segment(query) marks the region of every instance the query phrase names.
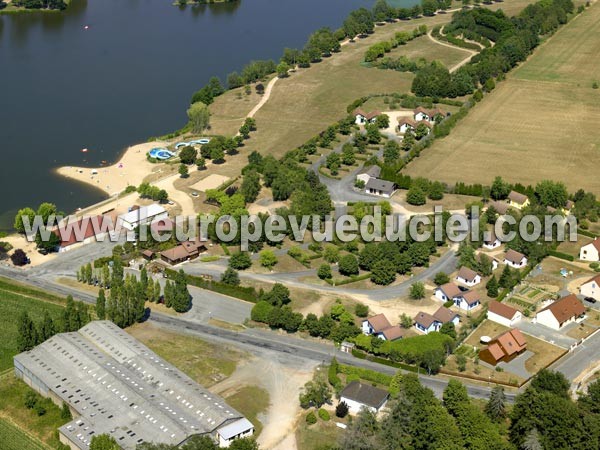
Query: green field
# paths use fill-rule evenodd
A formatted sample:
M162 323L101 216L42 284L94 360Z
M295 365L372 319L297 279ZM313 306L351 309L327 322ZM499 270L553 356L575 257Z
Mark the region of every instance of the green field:
M19 429L19 428L4 420L0 419L0 439L2 450L44 450L48 448L35 439L29 436Z
M600 35L597 31L600 26L600 5L594 4L539 47L529 59L518 68L458 124L447 138L438 140L407 167L406 173L412 176L424 176L449 183L457 182L490 184L495 176L500 175L509 181L534 184L543 179L551 179L564 182L572 192L581 188L600 194L600 180L595 169L600 162L600 136L597 125L600 121L600 90L592 87L597 78L600 84Z
M0 286L0 371L10 368L13 363L13 356L18 353L17 347L18 319L23 310L27 311L32 320L37 323L42 319L45 311L49 312L53 319L58 319L63 309L60 305L41 300L22 294L15 293L8 290L5 283Z

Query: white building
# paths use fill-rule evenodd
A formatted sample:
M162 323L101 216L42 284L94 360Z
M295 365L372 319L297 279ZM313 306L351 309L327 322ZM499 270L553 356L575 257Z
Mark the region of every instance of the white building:
M541 324L555 330L559 330L569 323L572 323L584 317L586 310L583 304L577 298L573 293L556 301L538 312L535 319L536 323Z
M596 239L592 242L581 247L580 252L579 259L586 261L596 262L600 261L600 241Z
M596 275L596 276L587 281L580 286L580 292L582 296L593 298L596 300L600 300L600 275Z
M490 231L485 231L484 236L483 247L490 250L498 248L501 244L501 242L496 236L494 231Z
M505 326L508 327L514 327L514 325L522 319L522 315L520 311L505 304L495 301L491 301L488 305L487 319Z
M118 216L118 224L128 230L133 231L139 226L149 224L155 220L166 219L168 215L167 211L161 206L157 204L152 204L148 206L143 206L136 209L133 209L128 212Z
M370 165L372 166L367 166L360 169L356 176L356 180L364 181L365 186L371 178L377 179L380 175L381 171L381 167L377 165Z
M481 297L479 293L475 291L469 291L463 292L459 295L454 298L454 304L461 309L466 311L470 311L478 307L481 303Z
M456 277L456 281L465 285L469 287L475 286L481 282L481 277L478 273L471 269L464 266L460 268Z
M462 292L458 286L451 282L445 284L438 287L434 290L434 296L441 301L446 302L454 299L459 296Z
M217 438L219 446L223 448L228 448L234 440L252 436L254 431L254 427L250 421L244 417L241 419L217 429Z
M370 178L366 184L365 189L365 193L386 198L390 198L395 193L396 187L394 183L389 181L374 178Z
M340 402L345 402L351 414L357 414L363 408L365 408L376 414L378 412L384 407L389 397L389 393L386 391L358 381L352 381L340 392Z
M513 268L519 269L525 267L528 261L526 256L521 253L511 249L506 252L503 263Z

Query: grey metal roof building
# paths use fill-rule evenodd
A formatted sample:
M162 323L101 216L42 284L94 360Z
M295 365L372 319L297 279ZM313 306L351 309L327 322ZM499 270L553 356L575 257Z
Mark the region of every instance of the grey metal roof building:
M15 373L35 390L59 404L66 401L74 414L74 420L59 429L61 440L75 449L87 450L93 435L110 434L123 449L134 449L137 444L145 441L166 443L176 445L183 443L192 435L209 434L224 447L234 438L248 436L253 433L252 424L217 395L211 393L128 334L109 321L94 321L76 332L58 334L31 350L14 357Z

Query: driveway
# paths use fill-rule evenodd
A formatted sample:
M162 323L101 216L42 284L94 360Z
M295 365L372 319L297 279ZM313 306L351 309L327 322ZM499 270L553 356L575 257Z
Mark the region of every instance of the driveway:
M540 324L535 324L526 320L522 320L514 326L523 332L560 347L567 349L574 343L577 340L566 335L566 330L557 331Z

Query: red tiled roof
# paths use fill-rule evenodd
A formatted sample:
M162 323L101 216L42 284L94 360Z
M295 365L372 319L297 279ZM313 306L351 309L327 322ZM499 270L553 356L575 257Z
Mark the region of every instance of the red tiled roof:
M399 326L395 325L387 328L382 331L382 333L386 339L386 340L391 341L401 338L406 334L406 331Z
M452 298L453 298L461 294L462 291L461 291L457 285L451 282L443 285L439 286L439 288L447 297Z
M430 314L429 314L425 312L420 312L415 316L414 321L417 323L421 325L426 329L430 327L436 320L436 318Z
M367 319L368 322L374 330L375 333L378 333L392 326L384 314L378 314Z
M442 323L444 323L451 322L458 314L455 313L449 309L443 306L441 306L433 315L433 317Z
M554 302L537 313L548 310L551 311L554 316L560 324L562 324L571 318L580 316L584 314L586 309L582 303L577 298L575 294L571 294Z
M510 320L513 320L514 315L519 311L507 305L496 301L490 301L488 305L488 311Z

